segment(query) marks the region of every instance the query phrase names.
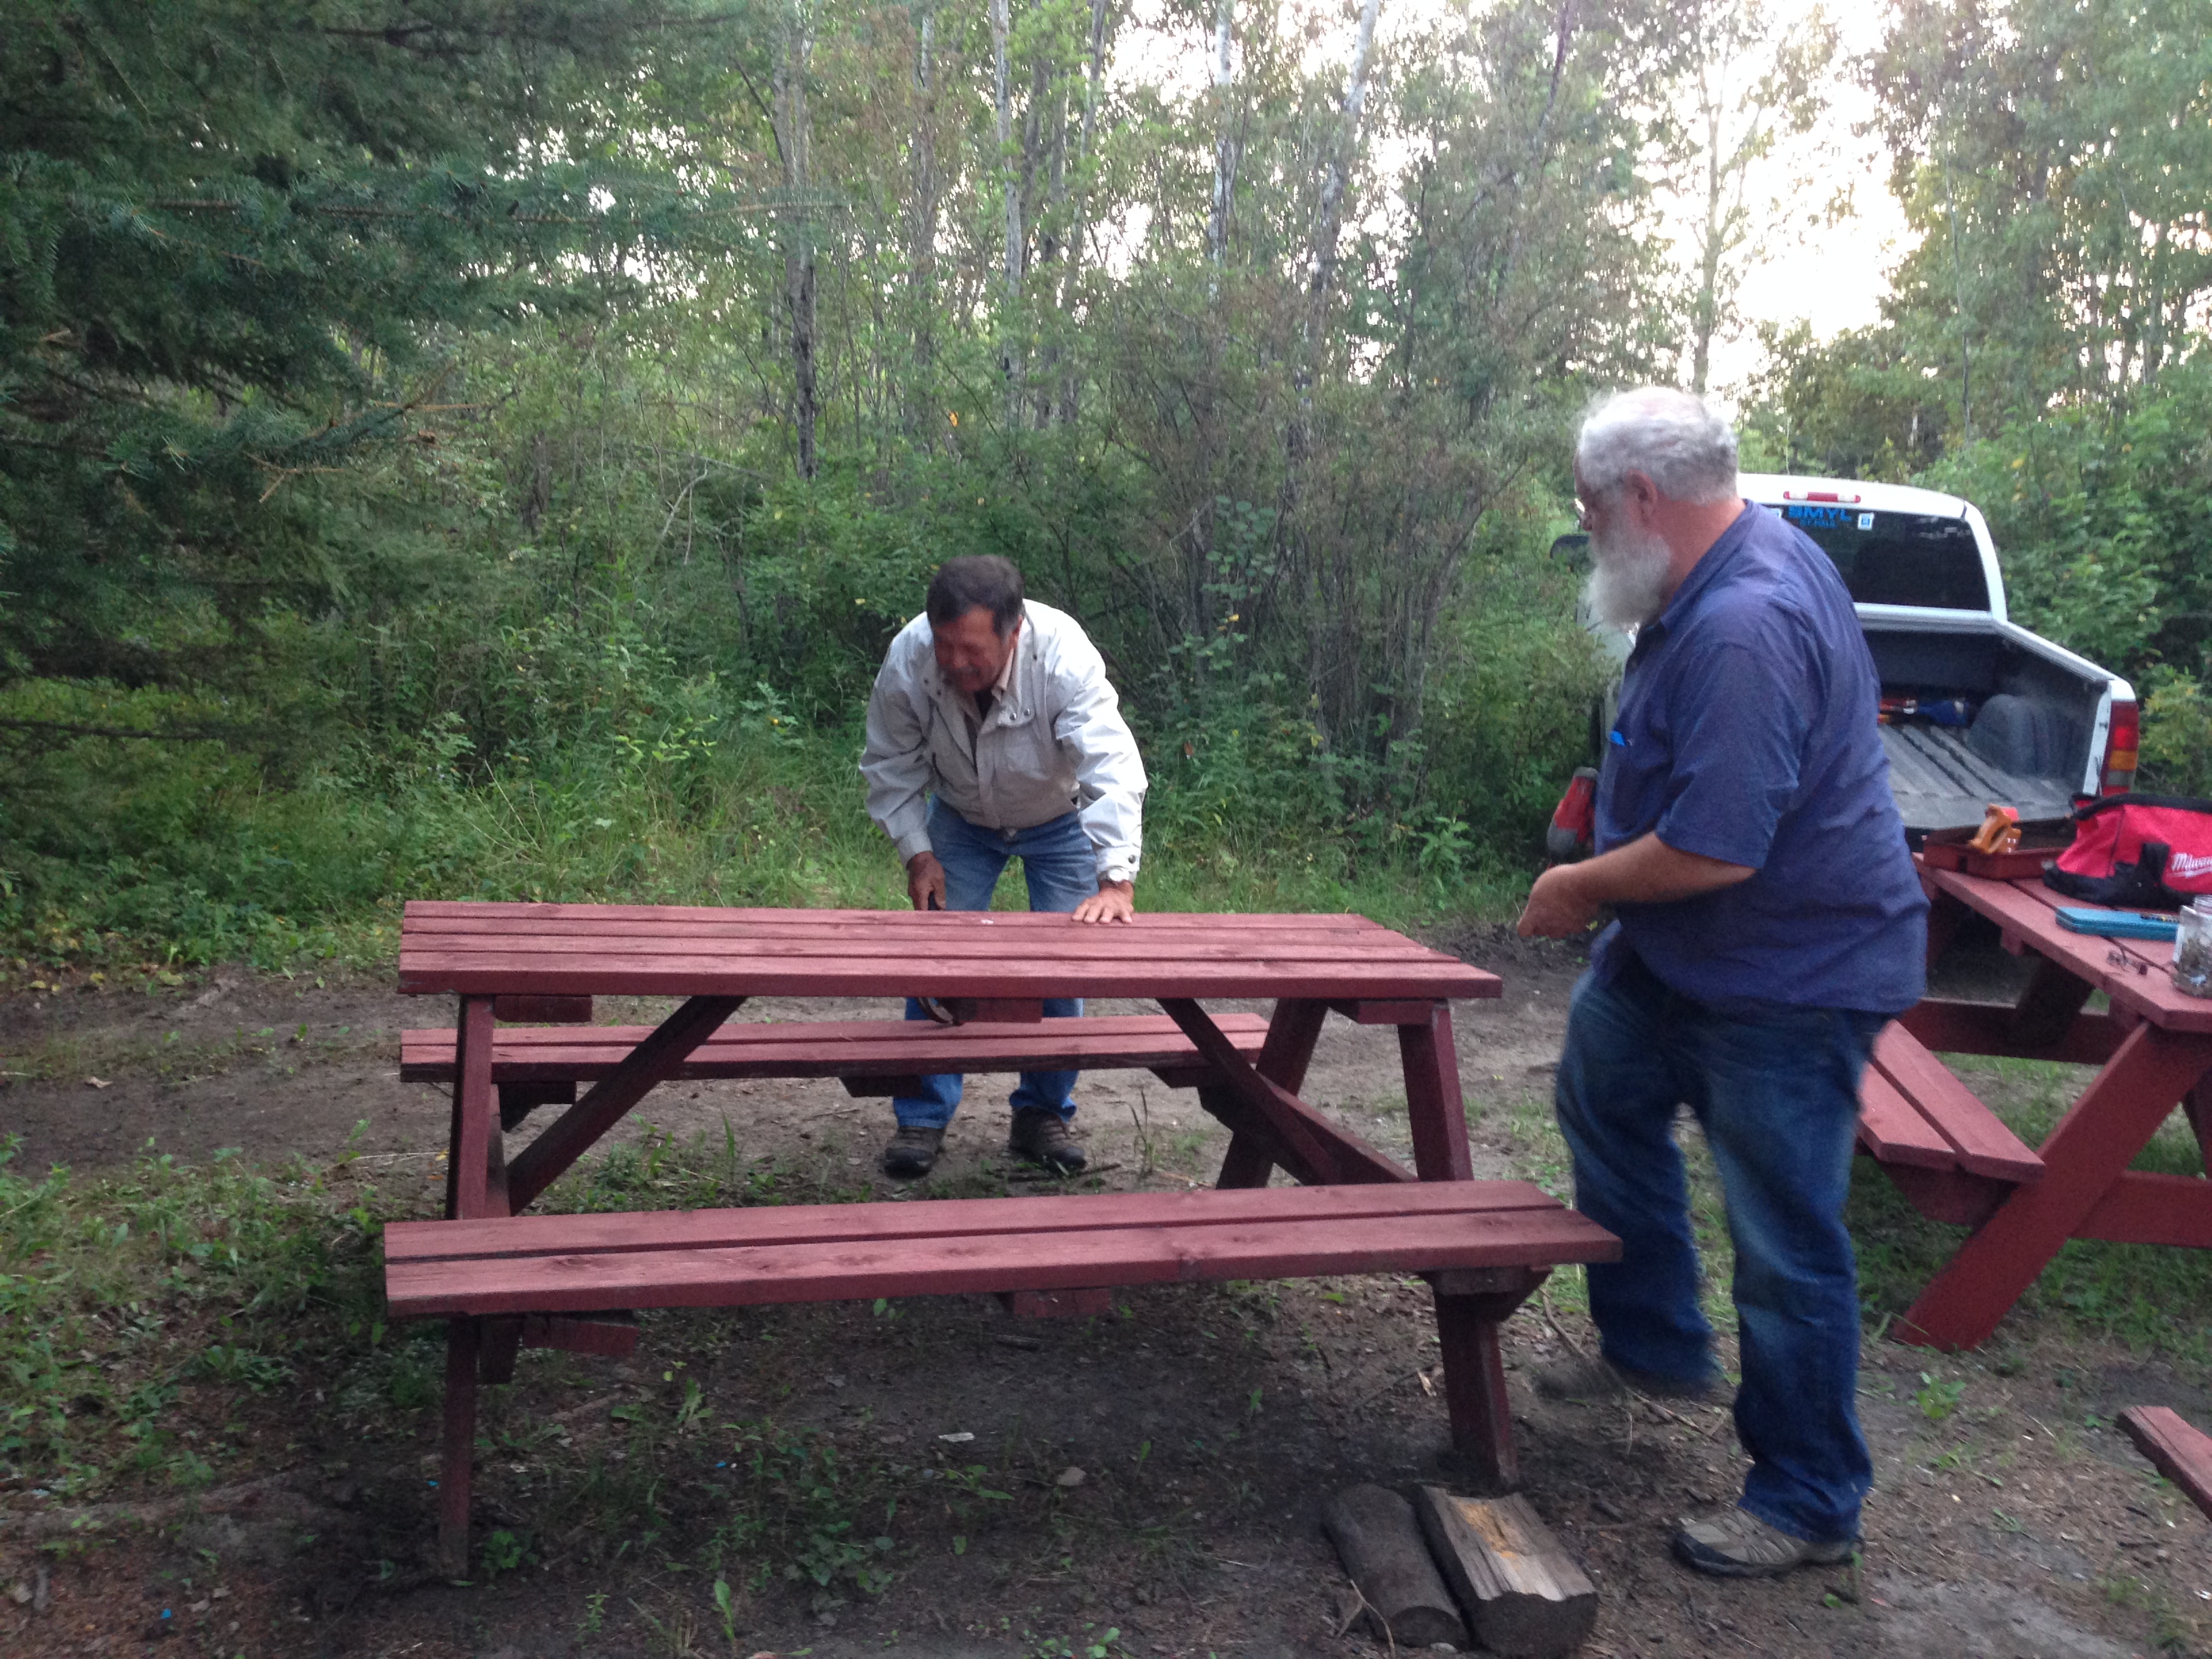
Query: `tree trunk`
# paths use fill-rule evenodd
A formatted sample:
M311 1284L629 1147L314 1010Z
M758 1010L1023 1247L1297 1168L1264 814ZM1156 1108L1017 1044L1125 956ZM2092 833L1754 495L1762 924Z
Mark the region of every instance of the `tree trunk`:
M786 212L786 300L794 379L793 421L796 436L797 469L801 478L812 479L817 472L817 428L819 414L817 372L816 305L817 270L811 206L804 200L809 181L810 119L805 93L811 41L802 0L789 11L777 63L775 94L787 202Z
M909 433L926 448L933 447L938 422L930 388L934 353L934 259L938 213L934 122L933 10L923 9L920 17L914 82L918 106L914 143L914 192L909 231L908 267L913 349L908 416Z
M1018 423L1020 408L1019 313L1022 294L1024 240L1021 194L1012 132L1010 83L1011 18L1009 0L991 0L991 21L994 60L994 81L997 137L1004 199L1004 319L1002 324L1001 368L1006 385L1008 425Z
M1224 262L1241 146L1237 141L1231 97L1232 71L1231 55L1235 0L1218 0L1212 79L1215 94L1217 127L1215 162L1207 237L1208 256L1215 272L1209 287L1209 297L1218 296L1219 270Z
M1087 240L1092 146L1109 21L1109 0L1092 0L1091 47L1078 157L1079 182L1066 239L1066 252L1060 289L1059 309L1064 320L1071 318L1078 296L1078 280ZM1064 425L1076 419L1079 398L1079 374L1071 374L1064 380L1060 393L1060 419Z

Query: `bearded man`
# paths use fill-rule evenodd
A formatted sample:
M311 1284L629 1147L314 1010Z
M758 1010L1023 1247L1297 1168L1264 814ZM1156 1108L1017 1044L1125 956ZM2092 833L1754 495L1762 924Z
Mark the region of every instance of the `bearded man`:
M1574 478L1595 560L1587 597L1601 622L1637 631L1597 788L1595 857L1549 870L1535 882L1518 927L1522 935L1579 936L1607 905L1615 910L1573 995L1555 1097L1572 1158L1577 1207L1623 1239L1621 1260L1586 1270L1601 1355L1540 1373L1536 1386L1552 1397L1589 1400L1625 1392L1702 1399L1719 1385L1673 1121L1686 1103L1701 1124L1723 1186L1734 1254L1741 1363L1734 1422L1752 1464L1737 1507L1682 1522L1673 1547L1693 1568L1729 1576L1765 1576L1851 1555L1872 1470L1854 1411L1860 1316L1852 1244L1844 1224L1861 1077L1875 1034L1923 992L1926 908L1891 793L1877 726L1878 678L1846 587L1826 555L1798 530L1738 496L1735 436L1698 398L1656 387L1626 392L1593 409L1578 436Z
M945 562L928 586L924 610L893 639L869 699L861 771L867 783L867 809L905 862L910 902L915 909L987 910L1008 860L1021 860L1030 910L1066 912L1076 923L1127 923L1133 919L1146 773L1099 653L1072 616L1026 599L1019 569L999 556L965 556ZM1081 1170L1087 1158L1071 1132L1074 1071L1024 1072L1012 1097L1011 1153L1062 1174ZM918 1093L893 1099L897 1127L880 1161L886 1176L913 1180L932 1170L963 1091L960 1074L923 1076ZM1081 999L1046 999L1045 1018L1080 1016ZM907 1018L928 1018L920 1001L908 1000Z

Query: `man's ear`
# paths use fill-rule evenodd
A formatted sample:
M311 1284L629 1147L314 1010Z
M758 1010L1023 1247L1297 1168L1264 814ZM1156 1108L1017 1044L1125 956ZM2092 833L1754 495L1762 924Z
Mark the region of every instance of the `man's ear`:
M1655 482L1648 473L1632 470L1624 476L1618 488L1618 495L1640 525L1648 526L1662 497Z

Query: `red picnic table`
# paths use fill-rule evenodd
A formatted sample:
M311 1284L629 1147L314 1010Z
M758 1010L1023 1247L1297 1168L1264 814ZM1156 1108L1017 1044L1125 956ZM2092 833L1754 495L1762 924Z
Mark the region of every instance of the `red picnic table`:
M1452 1438L1476 1480L1502 1489L1516 1482L1498 1327L1558 1264L1614 1259L1619 1241L1530 1183L1473 1180L1449 1003L1499 994L1498 979L1356 915L1143 915L1130 926L1082 925L1054 915L829 911L416 902L402 922L400 989L459 997L459 1029L404 1034L402 1076L453 1085L447 1218L386 1228L387 1297L393 1316L449 1322L441 1549L450 1571L465 1571L477 1382L509 1379L519 1346L627 1352L638 1308L738 1305L986 1291L1026 1312L1098 1312L1114 1287L1156 1283L1378 1272L1423 1273L1433 1286ZM658 1083L684 1077L839 1077L854 1094L889 1094L919 1073L1137 1066L1186 1087L1232 1133L1216 1189L876 1204L784 1206L639 1215L521 1214ZM1297 1097L1322 1025L1330 1012L1397 1030L1416 1169L1409 1171ZM935 998L962 1021L728 1021L749 998ZM501 1020L589 1020L592 999L610 994L684 999L658 1027L508 1026ZM1164 1015L1042 1019L1042 1000L1070 996L1155 1000ZM509 1158L505 1133L551 1104L565 1109ZM1270 1018L1208 1012L1206 1000L1275 998ZM1303 1185L1270 1188L1277 1167Z
M1949 1349L1978 1346L2069 1237L2212 1249L2212 1178L2135 1170L2129 1167L2178 1105L2187 1113L2212 1175L2212 1001L2177 992L2169 975L2170 945L2077 933L2059 925L2057 911L2067 901L2032 877L2008 878L1929 866L1923 858L1923 879L1932 900L1929 951L1932 962L1971 914L1995 921L2007 951L2033 955L2036 968L2014 1006L1930 998L1899 1022L1926 1050L2073 1061L2100 1068L2033 1154L2041 1169L1990 1166L2002 1179L1978 1209L1984 1218L1895 1328L1904 1340ZM2109 1007L2095 1012L2086 1006L2100 991ZM1954 1182L1987 1181L1987 1176L1956 1175Z

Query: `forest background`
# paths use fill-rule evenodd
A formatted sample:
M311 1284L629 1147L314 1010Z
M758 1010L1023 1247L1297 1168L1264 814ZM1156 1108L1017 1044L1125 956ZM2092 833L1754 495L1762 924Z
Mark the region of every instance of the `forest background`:
M1926 483L1967 495L1990 517L2020 620L2130 676L2146 694L2145 782L2212 793L2212 8L2203 0L1893 0L1878 46L1850 55L1817 12L1721 0L5 0L0 27L0 974L167 972L195 962L380 957L404 896L881 905L903 897L893 856L860 811L857 721L880 653L944 556L1003 552L1103 647L1152 769L1145 903L1363 909L1394 921L1509 903L1539 857L1543 817L1585 747L1598 665L1549 543L1571 521L1568 441L1594 392L1649 379L1709 388L1716 344L1757 333L1759 371L1738 386L1747 465ZM1910 234L1875 324L1831 335L1741 315L1743 275L1779 238L1812 237L1843 262L1877 257L1805 155L1841 88L1868 96Z

